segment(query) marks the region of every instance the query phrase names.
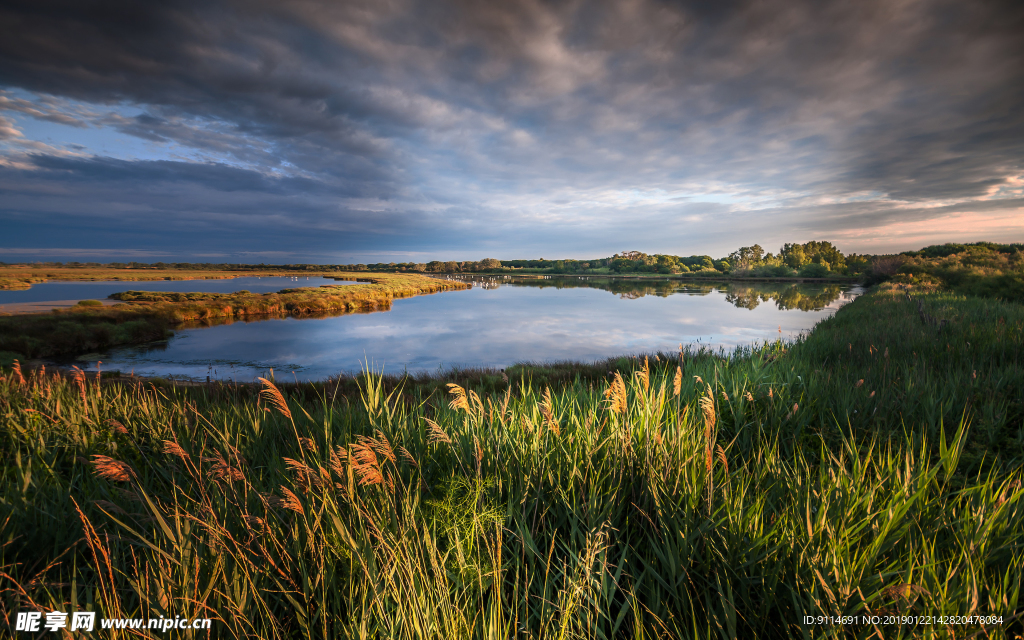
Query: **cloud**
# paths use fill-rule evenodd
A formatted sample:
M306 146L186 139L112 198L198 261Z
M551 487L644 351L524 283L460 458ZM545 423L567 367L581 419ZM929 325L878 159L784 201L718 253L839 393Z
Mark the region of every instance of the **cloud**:
M955 239L990 210L987 201L1020 198L1024 139L1024 9L1019 3L918 0L847 2L611 0L597 3L376 1L206 2L174 0L160 3L65 3L58 12L27 2L5 3L0 14L0 162L0 222L18 220L16 241L29 246L58 220L79 219L97 234L129 229L131 241L179 243L186 235L161 235L150 219L177 228L200 223L210 242L270 252L283 243L292 251L396 251L441 257L486 252L503 256L595 254L612 245L676 252L725 253L736 245L824 232L864 251L864 242L912 242L898 225L941 221L942 239ZM1022 240L1019 226L988 226L995 240ZM115 142L115 135L138 141L142 154Z
M22 132L16 127L14 122L7 118L0 116L0 140L5 140L17 138L22 138L23 136Z

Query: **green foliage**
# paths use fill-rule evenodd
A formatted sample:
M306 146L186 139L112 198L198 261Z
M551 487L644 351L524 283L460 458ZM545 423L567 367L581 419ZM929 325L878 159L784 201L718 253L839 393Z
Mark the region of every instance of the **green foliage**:
M98 300L81 300L77 302L77 306L90 307L102 307L103 303Z
M793 269L783 264L777 265L768 265L752 268L749 273L753 277L780 278L787 278L796 276L797 274Z
M804 265L799 271L798 276L808 278L821 278L828 277L831 273L828 264L814 263L813 262Z
M795 244L787 243L780 249L780 257L783 263L794 269L801 269L806 265L812 263L825 266L827 270L833 270L840 273L846 272L846 260L843 254L828 241L811 241L803 244Z
M916 252L908 252L892 259L897 262L881 276L897 283L915 285L936 285L963 294L982 296L1024 302L1024 254L1021 250L1022 245L1001 245L993 243L976 243L967 245L950 244L928 247Z
M744 271L749 270L762 264L765 252L759 244L756 244L751 247L742 247L728 256L727 260L732 267L737 270Z
M0 349L19 353L30 358L38 358L100 350L119 345L140 343L163 339L167 337L171 323L164 315L146 315L121 309L85 307L79 310L48 314L0 317Z

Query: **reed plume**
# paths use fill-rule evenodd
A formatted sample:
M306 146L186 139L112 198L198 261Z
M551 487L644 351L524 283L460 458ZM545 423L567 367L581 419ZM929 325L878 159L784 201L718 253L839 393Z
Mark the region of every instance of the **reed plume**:
M604 394L609 400L609 407L613 413L620 414L624 414L628 411L627 398L627 391L623 380L620 374L616 372L612 382Z
M307 492L311 486L315 486L319 488L324 484L320 475L312 468L301 461L285 457L283 460L285 464L292 472L296 474L298 480L303 486Z
M92 462L94 469L94 473L96 476L106 480L120 482L127 482L135 477L135 472L129 464L103 455L92 455Z
M727 458L724 450L721 445L717 445L717 455L719 460L723 466L724 470L724 475L727 481L729 478L729 467Z
M353 462L352 467L358 478L360 486L370 486L384 483L384 476L374 449L368 444L369 438L360 435L358 444L352 444L352 454Z
M164 445L164 453L176 456L180 458L187 463L191 463L190 457L178 443L174 441L165 440L163 443Z
M395 464L397 459L392 446L383 433L379 429L376 433L376 439L370 438L364 438L376 452L383 456L393 464Z
M451 444L451 440L441 427L435 422L428 418L424 418L428 426L428 444L435 444L440 443Z
M330 451L330 465L331 469L340 480L346 478L344 457L347 457L347 451L340 446L335 449Z
M678 366L676 372L673 382L673 388L674 396L678 397L681 391L682 375L682 368Z
M649 390L650 373L648 360L645 355L643 367L635 373L636 376L640 381L645 393Z
M85 375L83 371L76 366L71 367L74 371L73 376L73 380L78 387L81 400L83 404L83 411L86 417L88 417L88 410Z
M276 408L279 412L290 420L292 420L292 414L283 395L273 382L264 378L257 378L263 385L260 395L263 399Z
M560 435L560 431L559 426L553 415L550 387L547 387L542 397L542 401L538 405L543 416L545 425L557 435Z
M449 404L449 407L454 410L463 409L468 413L470 412L470 407L465 390L457 384L453 383L448 383L447 386L451 395L453 395L453 398Z
M787 414L785 417L785 420L788 420L795 415L799 407L800 406L796 403L795 402L791 410Z
M287 488L282 485L280 489L283 497L278 499L275 501L277 505L285 509L304 515L304 509L297 495Z
M705 470L707 482L707 507L709 517L712 511L712 503L714 492L713 465L716 416L712 391L708 384L705 396L700 398L699 402L705 421L704 437L705 445L704 454Z
M419 468L419 464L407 449L403 446L399 446L397 450L399 457L405 460L414 467L418 469Z
M245 515L243 518L252 535L263 535L267 530L266 521L261 518L255 516Z
M19 386L24 386L26 382L25 380L19 360L15 359L12 367L13 375L13 379L17 382Z
M207 477L215 481L223 481L229 483L237 481L244 480L244 476L238 468L231 466L228 462L219 452L217 456L202 458L206 462L211 463L211 467L207 473Z
M703 414L705 422L705 429L711 429L714 427L716 420L716 412L712 393L709 385L706 390L707 395L700 398L699 405Z

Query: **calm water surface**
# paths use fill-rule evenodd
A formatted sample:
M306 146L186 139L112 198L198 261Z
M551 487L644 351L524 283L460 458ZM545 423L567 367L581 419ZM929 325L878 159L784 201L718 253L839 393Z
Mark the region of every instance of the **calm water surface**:
M231 293L243 290L258 293L276 292L282 289L300 287L317 287L324 284L356 284L355 282L337 281L320 277L242 277L230 279L220 279L136 281L55 282L35 283L27 290L0 290L0 305L56 301L95 299L105 298L112 294L131 290L139 291Z
M491 282L473 289L395 300L391 311L310 319L285 318L180 330L169 342L158 346L121 348L102 355L104 370L134 371L135 375L225 379L249 381L273 368L278 379L320 380L342 372L358 372L368 362L379 372L432 372L451 367L505 367L518 362L589 361L642 352L676 352L680 343L730 348L773 338L797 336L856 296L860 290L837 286L767 285L723 285L699 287L666 280L655 284L624 281L588 281L564 279L502 284Z

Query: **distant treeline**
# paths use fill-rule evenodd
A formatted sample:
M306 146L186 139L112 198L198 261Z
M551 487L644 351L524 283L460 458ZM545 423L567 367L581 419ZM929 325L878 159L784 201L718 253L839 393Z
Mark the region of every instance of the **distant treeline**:
M264 271L271 269L282 271L409 272L432 273L499 273L587 274L604 275L649 273L666 275L691 273L709 276L721 276L727 274L761 277L821 277L864 273L871 268L871 256L845 255L829 242L813 241L802 244L785 244L777 254L767 252L759 245L743 247L724 257L716 259L709 255L682 256L665 254L648 254L637 251L628 251L605 258L548 260L542 259L500 260L489 258L477 261L435 261L417 263L301 264L272 265L260 264L164 263L117 262L104 264L92 262L60 262L32 263L36 267L90 268L213 271Z
M816 278L836 276L861 276L872 282L893 279L910 283L932 282L955 288L977 290L994 287L1001 291L1022 289L1022 254L1024 243L1004 244L987 242L934 245L915 251L882 255L843 253L829 241L812 241L804 243L786 243L775 253L765 251L760 245L744 246L721 258L704 255L684 256L627 251L603 258L546 260L542 258L526 260L434 261L424 263L294 264L278 265L252 264L170 263L92 263L66 262L32 263L38 267L152 269L157 270L264 271L269 270L307 272L341 271L346 272L493 273L589 274L598 275L637 274L689 274L713 276L784 278L789 277ZM1009 298L1023 297L1015 293Z

